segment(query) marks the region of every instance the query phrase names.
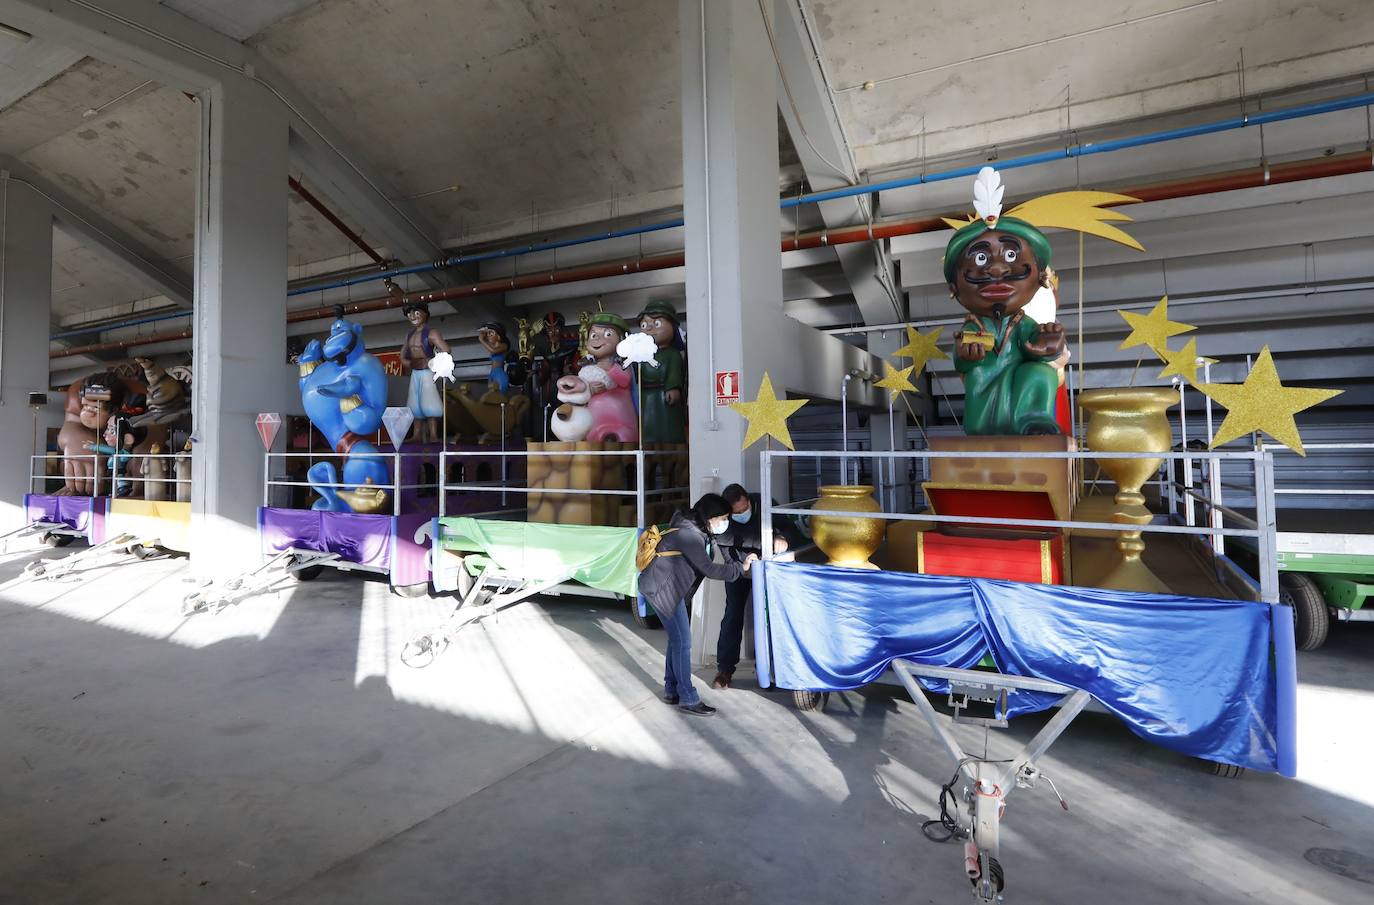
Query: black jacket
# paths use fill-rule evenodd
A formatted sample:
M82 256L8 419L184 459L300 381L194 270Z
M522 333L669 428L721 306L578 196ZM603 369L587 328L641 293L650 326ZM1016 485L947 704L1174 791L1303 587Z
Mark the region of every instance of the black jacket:
M692 597L703 578L730 581L737 579L744 573L739 562L714 563L706 553L707 535L700 530L689 516L676 512L658 548L659 552L676 552L681 555L657 556L639 575L639 591L662 618L671 618L676 607L684 600Z
M762 508L759 494L748 494L751 506L749 522L741 524L732 518L729 529L717 539L722 549L722 556L726 561L741 563L750 552L762 557L761 525L762 521ZM780 535L786 539L790 550L795 550L809 542L805 536L791 519L786 516L776 515L771 519L775 536Z

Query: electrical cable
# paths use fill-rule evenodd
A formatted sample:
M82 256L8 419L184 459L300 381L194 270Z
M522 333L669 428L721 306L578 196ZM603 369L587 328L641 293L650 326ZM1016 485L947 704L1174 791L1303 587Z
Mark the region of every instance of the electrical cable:
M966 758L961 760L949 782L942 784L938 800L940 811L940 817L922 822L921 831L928 840L938 843L945 843L967 836L958 821L958 804L953 789L959 782L964 764L972 759ZM932 832L931 827L938 827L943 831L943 835L938 835ZM949 804L953 802L953 813L950 809Z
M856 179L845 170L828 159L816 146L809 135L793 97L787 77L784 70L768 15L763 0L758 0L758 5L777 70L787 101L802 137L806 144L819 160L832 170L847 186L856 185Z

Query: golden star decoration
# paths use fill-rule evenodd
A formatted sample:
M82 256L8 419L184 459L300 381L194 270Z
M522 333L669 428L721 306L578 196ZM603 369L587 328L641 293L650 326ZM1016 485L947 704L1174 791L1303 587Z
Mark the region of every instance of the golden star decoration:
M1168 295L1161 298L1148 315L1142 315L1126 311L1117 311L1131 328L1131 332L1118 348L1125 349L1140 345L1146 345L1162 357L1167 349L1167 342L1170 337L1195 330L1194 326L1168 320Z
M1269 349L1266 344L1242 385L1205 383L1197 388L1227 409L1227 414L1211 442L1212 449L1250 432L1261 431L1301 455L1305 455L1294 415L1339 394L1343 391L1284 386L1281 382Z
M741 449L746 449L763 436L773 436L789 449L794 447L785 421L810 400L804 399L795 400L777 399L769 375L765 371L755 401L734 403L729 406L748 421L748 430Z
M1183 377L1191 386L1198 387L1198 378L1197 374L1200 363L1196 347L1196 339L1192 338L1181 350L1176 351L1170 350L1166 347L1159 355L1166 365L1159 375L1160 380L1175 375ZM1217 360L1203 357L1201 361L1211 364L1215 364Z
M913 375L920 373L931 360L949 359L949 355L938 347L937 343L945 327L938 327L927 334L923 334L913 327L906 326L908 344L893 353L893 358L907 358L912 360Z
M896 368L890 363L884 360L884 377L880 380L874 382L874 386L883 388L889 391L891 399L895 400L901 392L919 393L919 389L911 383L910 377L914 369L914 365L901 369Z

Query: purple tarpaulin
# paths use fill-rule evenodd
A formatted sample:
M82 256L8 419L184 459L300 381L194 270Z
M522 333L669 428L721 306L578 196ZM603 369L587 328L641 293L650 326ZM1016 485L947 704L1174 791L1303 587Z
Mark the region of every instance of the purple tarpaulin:
M62 525L72 530L85 533L90 543L101 543L104 539L104 523L109 500L103 497L63 496L45 494L26 494L24 500L27 523L46 522Z
M425 583L429 578L425 549L414 542L415 531L430 519L431 515L421 514L400 516L260 507L258 521L263 554L269 557L290 548L336 553L348 562L386 571L394 587Z

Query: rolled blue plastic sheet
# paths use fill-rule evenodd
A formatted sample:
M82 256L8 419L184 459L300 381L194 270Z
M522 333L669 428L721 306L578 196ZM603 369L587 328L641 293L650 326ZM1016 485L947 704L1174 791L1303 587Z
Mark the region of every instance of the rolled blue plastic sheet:
M794 563L759 563L763 576L755 576L755 644L761 682L792 689L826 691L855 689L876 680L897 657L927 665L972 668L988 655L1001 672L1041 678L1089 692L1142 738L1183 754L1252 769L1292 774L1295 770L1294 670L1283 666L1286 648L1291 665L1291 624L1286 641L1269 604L1262 603L867 570ZM1010 715L1046 709L1058 701L1055 695L1016 690L1009 697ZM924 683L934 692L943 689L937 682Z

